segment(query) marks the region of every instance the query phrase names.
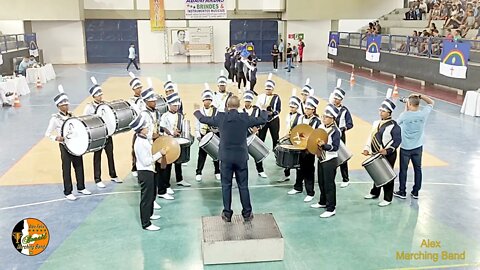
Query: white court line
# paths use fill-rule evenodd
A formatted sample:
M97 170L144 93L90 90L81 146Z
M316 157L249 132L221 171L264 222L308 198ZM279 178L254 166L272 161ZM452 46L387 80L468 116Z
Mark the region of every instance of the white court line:
M127 73L112 73L104 72L92 71L79 67L76 68L86 73L91 73L105 75L109 75L125 77L129 77L127 72L125 68L125 72Z
M40 205L62 201L66 201L66 198L62 198L60 199L56 199L25 204L23 204L0 208L0 211L14 209ZM98 193L90 195L75 196L78 198L84 198L102 196L122 194L127 194L138 193L141 191L135 191L124 191L114 192ZM221 185L217 187L209 187L189 188L185 188L173 189L176 191L185 191L208 190L217 190L221 189ZM279 184L257 185L249 186L250 189L263 188L272 187L291 186L291 183L286 183L284 184ZM470 186L470 185L455 183L423 183L423 185L429 185L450 186ZM360 182L350 181L351 184L366 184L371 185L371 182Z

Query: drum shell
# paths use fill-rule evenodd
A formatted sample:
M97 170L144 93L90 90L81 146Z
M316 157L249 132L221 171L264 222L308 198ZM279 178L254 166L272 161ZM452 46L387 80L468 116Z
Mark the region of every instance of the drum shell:
M66 138L64 142L65 147L70 154L77 156L81 156L86 153L93 152L100 150L105 146L108 134L106 125L102 118L96 115L85 115L87 116L73 117L66 120L63 125L61 129L62 137ZM69 125L70 121L79 121L85 129L83 130L87 132L88 139L87 137L83 138L88 141L86 148L87 149L83 149L82 153L72 150L72 144L78 143L73 141L69 142L68 135L69 134L65 134L65 129L67 125Z
M187 141L183 141L183 137L182 140L176 140L179 142L180 148L180 155L178 159L173 163L178 164L186 163L190 161L190 151L191 143L188 139L188 143Z
M278 145L275 149L276 163L278 166L283 168L290 169L295 169L300 167L300 159L302 151L300 150L296 150L284 148L280 145Z
M219 159L219 150L220 138L215 134L211 132L206 134L199 143L199 147L203 149L215 162Z
M348 149L344 143L342 142L344 141L340 141L339 150L338 148L337 155L338 155L336 161L337 159L337 166L339 166L348 161L353 155Z
M156 109L159 111L160 115L161 115L167 112L168 110L168 105L166 101L162 96L158 95L157 94Z
M376 187L380 187L395 179L396 175L393 169L386 159L386 158L379 154L378 154L363 162L362 165L366 170L374 182Z
M254 158L254 159L256 163L262 162L268 155L269 151L267 147L263 141L257 136L256 135L252 135L247 138L248 153Z
M128 102L123 100L115 100L110 102L102 104L98 106L95 113L101 117L107 125L107 130L109 135L111 136L113 135L131 130L129 124L133 121L136 116L136 112L132 108ZM115 119L115 129L112 133L108 128L108 121L113 121L107 117L103 117L100 110L106 106L113 112Z
M187 139L191 141L193 136L191 134L190 125L190 121L188 120L183 120L182 125L182 130L181 137Z

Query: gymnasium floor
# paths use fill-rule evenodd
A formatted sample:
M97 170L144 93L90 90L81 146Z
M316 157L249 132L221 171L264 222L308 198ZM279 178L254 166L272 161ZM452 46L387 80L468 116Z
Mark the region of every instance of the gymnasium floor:
M285 239L285 260L278 262L212 266L203 266L201 254L201 216L219 215L221 208L221 189L214 179L212 163L207 159L203 183L194 181L198 144L192 146L191 160L184 169L184 178L192 184L192 188L176 188L173 176L171 182L176 192L175 201L156 200L163 206L159 212L162 218L154 223L162 227L158 233L141 230L139 219L139 187L129 173L131 133L115 135L116 170L125 181L122 185L108 182L105 159L103 175L107 188L100 190L93 184L92 153L84 157L87 188L95 194L81 197L75 202L66 201L63 197L58 145L43 138L51 114L57 112L52 100L56 93L56 85L62 83L69 97L74 114L80 115L89 99L90 76L94 75L103 85L106 100L130 97L124 65L97 65L55 66L57 79L48 83L40 90L31 87L33 93L21 98L22 108L0 108L0 232L0 269L397 269L480 268L480 186L478 174L480 170L480 119L460 115L458 104L438 100L427 124L423 163L424 180L419 199L394 200L391 206L383 208L377 206L378 200L364 200L363 196L369 192L372 182L361 164L364 158L360 153L373 121L378 118L378 108L389 86L381 81L359 76L352 88L348 82L350 75L344 68L323 63L305 63L290 73L280 70L273 79L277 82L276 92L280 94L284 103L283 114L287 113L287 101L293 87L300 89L308 76L317 96L323 98L320 110L340 77L347 92L345 104L353 113L355 127L347 134L348 146L355 155L349 163L352 184L346 189L337 188L337 215L327 220L319 219L320 211L303 202L304 195L288 196L294 181L278 184L277 180L284 174L275 164L273 153L263 162L270 179L258 179L252 160L249 174L254 213L273 213ZM188 118L192 119L193 103L199 103L205 80L215 89L215 81L223 65L194 64L150 65L144 64L139 74L146 85L145 77L152 76L157 93L163 93L162 83L168 73L178 83ZM26 217L38 218L47 224L51 235L49 246L42 254L32 257L21 255L13 248L10 235L15 224ZM465 260L398 259L397 252L465 252ZM261 74L256 89L261 91L271 64L263 62L259 68ZM420 248L423 239L441 242L441 248ZM240 212L238 192L234 191L234 211ZM398 103L394 118L404 109ZM407 187L411 190L413 178L410 173ZM400 96L409 95L409 91L400 88ZM316 201L320 194L316 183ZM282 127L281 136L287 133Z

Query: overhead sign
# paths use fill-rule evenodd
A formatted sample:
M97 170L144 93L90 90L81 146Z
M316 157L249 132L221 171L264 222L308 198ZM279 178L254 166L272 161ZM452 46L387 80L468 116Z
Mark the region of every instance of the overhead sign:
M228 0L185 0L185 19L222 19L227 18L227 14L226 1Z

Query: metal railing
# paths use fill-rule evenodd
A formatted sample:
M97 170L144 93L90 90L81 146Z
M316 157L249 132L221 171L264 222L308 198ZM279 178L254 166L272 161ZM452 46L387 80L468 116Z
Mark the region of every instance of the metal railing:
M396 53L431 58L440 58L443 47L443 42L451 42L451 40L438 37L425 37L397 35L382 35L381 51L385 52ZM349 47L362 49L366 49L367 38L367 34L363 33L341 32L332 32L339 34L339 46ZM476 63L480 64L480 40L472 40L460 39L464 42L469 41L471 44L470 59L470 63Z
M0 36L0 52L2 53L16 50L29 48L28 40L35 40L35 34L13 34L9 35L6 35Z

